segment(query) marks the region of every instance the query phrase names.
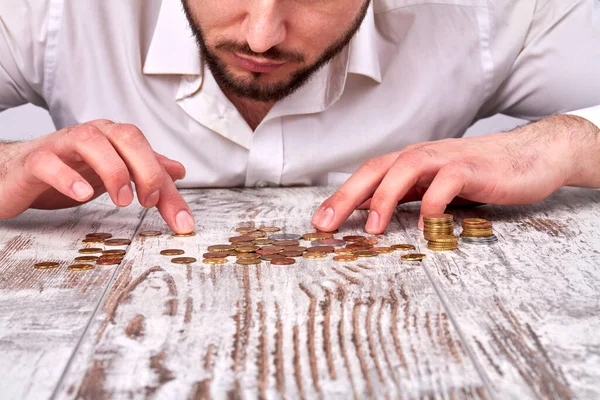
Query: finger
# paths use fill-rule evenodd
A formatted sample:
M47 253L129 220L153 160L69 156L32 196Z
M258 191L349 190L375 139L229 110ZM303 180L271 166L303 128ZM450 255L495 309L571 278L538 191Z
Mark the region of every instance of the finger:
M194 230L194 220L188 205L187 204L180 194L172 181L168 179L164 179L162 188L160 190L160 196L157 204L157 208L165 221L175 233L188 233Z
M421 200L426 188L424 188L419 186L415 186L410 189L407 193L397 204L402 204ZM357 209L370 209L371 201L372 199L370 198L359 206L358 205Z
M180 162L171 159L159 153L154 152L156 157L159 162L169 175L173 181L178 180L185 178L186 172L185 167Z
M163 185L163 181L166 177L163 169L149 143L141 131L133 125L127 124L115 124L102 127L103 131L110 142L114 147L127 166L132 178L135 183L136 190L141 204L146 207L152 207L156 205L159 199L159 191Z
M320 230L327 231L331 231L337 229L357 207L367 200L373 193L396 158L396 153L391 153L383 156L372 159L366 162L330 197L322 203L313 216L312 221L313 226Z
M130 181L130 174L126 164L100 129L92 125L85 124L76 127L72 127L54 143L56 154L62 158L71 158L75 154L79 155L94 171L101 179L113 202L117 205L122 207L130 204L133 199L133 193Z
M28 190L30 196L32 201L40 194L47 189L47 185L54 188L62 194L79 202L84 202L90 199L93 195L94 191L90 184L78 173L62 161L57 155L50 151L40 149L30 154L27 158L25 164L25 172L31 175L25 178L24 182L29 182L33 190ZM45 183L46 185L38 185L39 181Z
M383 180L372 196L369 215L365 229L368 233L375 234L381 234L387 226L399 201L405 197L411 189L421 180L428 181L430 177L434 176L443 160L434 153L428 156L416 151L411 151L399 155Z
M473 190L479 190L481 179L476 177L470 164L461 164L449 164L440 169L423 197L418 224L419 229L423 229L423 216L433 214L443 214L447 207L456 197L462 193L467 193Z

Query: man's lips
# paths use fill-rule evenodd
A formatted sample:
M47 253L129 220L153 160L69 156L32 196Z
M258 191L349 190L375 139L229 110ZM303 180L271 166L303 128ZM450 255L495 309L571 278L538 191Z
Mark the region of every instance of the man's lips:
M239 55L234 53L235 58L242 67L252 72L263 73L268 73L274 71L282 66L287 63L280 63L268 62L260 61L248 58L245 56L243 57Z

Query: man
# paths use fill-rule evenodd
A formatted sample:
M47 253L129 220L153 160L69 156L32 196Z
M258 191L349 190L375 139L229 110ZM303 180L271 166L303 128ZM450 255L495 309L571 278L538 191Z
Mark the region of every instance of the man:
M10 218L30 207L55 208L77 205L107 191L116 205L125 206L133 201L132 180L142 206L157 207L170 227L178 233L193 230L193 217L175 187L206 187L345 184L317 210L311 222L322 230L334 230L358 207L370 208L366 231L378 234L385 229L397 203L422 199L421 214L442 212L457 197L478 203L519 204L540 201L565 184L600 188L600 108L589 108L600 103L600 2L593 0L373 0L182 0L76 1L44 0L0 1L0 110L28 102L47 107L60 131L24 142L0 144L0 218ZM539 121L509 132L468 139L459 138L475 120L500 112Z

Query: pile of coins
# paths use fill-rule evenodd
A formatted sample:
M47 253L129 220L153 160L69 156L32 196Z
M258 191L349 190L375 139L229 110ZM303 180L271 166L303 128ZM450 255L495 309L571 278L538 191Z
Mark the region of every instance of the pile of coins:
M492 222L481 218L466 218L461 223L462 227L461 240L466 243L477 244L492 244L498 242L498 238L494 235Z
M452 215L448 214L431 214L423 217L424 227L424 237L426 240L430 240L438 236L443 235L454 235L454 220Z
M352 262L360 258L375 257L381 254L388 254L398 251L407 251L416 249L412 244L400 244L389 246L376 246L378 239L370 238L360 235L349 235L339 239L334 237L334 233L322 232L310 232L302 235L293 233L280 233L281 228L273 226L264 226L257 228L249 226L241 226L235 229L239 236L229 237L229 244L217 244L208 246L207 251L203 256L203 264L227 264L230 257L235 257L235 263L242 265L257 265L264 261L268 261L273 265L295 265L297 257L312 260L327 259L331 254L333 261L341 262ZM422 254L414 254L405 261L420 261L426 257Z
M427 246L430 250L439 251L450 251L458 249L458 242L459 238L454 235L440 235L430 238L432 239L428 240Z

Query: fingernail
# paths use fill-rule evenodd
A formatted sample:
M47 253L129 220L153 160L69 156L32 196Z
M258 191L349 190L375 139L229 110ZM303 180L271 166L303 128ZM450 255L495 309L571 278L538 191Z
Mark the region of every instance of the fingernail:
M146 207L151 207L155 206L158 201L159 197L159 192L158 190L150 194L146 199L146 203L145 201Z
M175 220L179 233L188 233L194 231L194 221L192 215L187 211L183 210L178 212Z
M378 230L379 226L379 216L377 212L375 211L370 211L366 226L366 230L369 232L375 232Z
M92 188L86 183L82 181L76 181L72 186L72 190L75 195L78 199L83 199L81 200L88 198L94 192Z
M320 228L326 229L332 222L334 218L335 214L335 213L332 207L327 207L326 209L321 211L321 210L316 213L314 223Z
M133 199L133 192L131 187L129 184L125 184L119 191L117 196L117 200L119 204L125 206L130 204Z

